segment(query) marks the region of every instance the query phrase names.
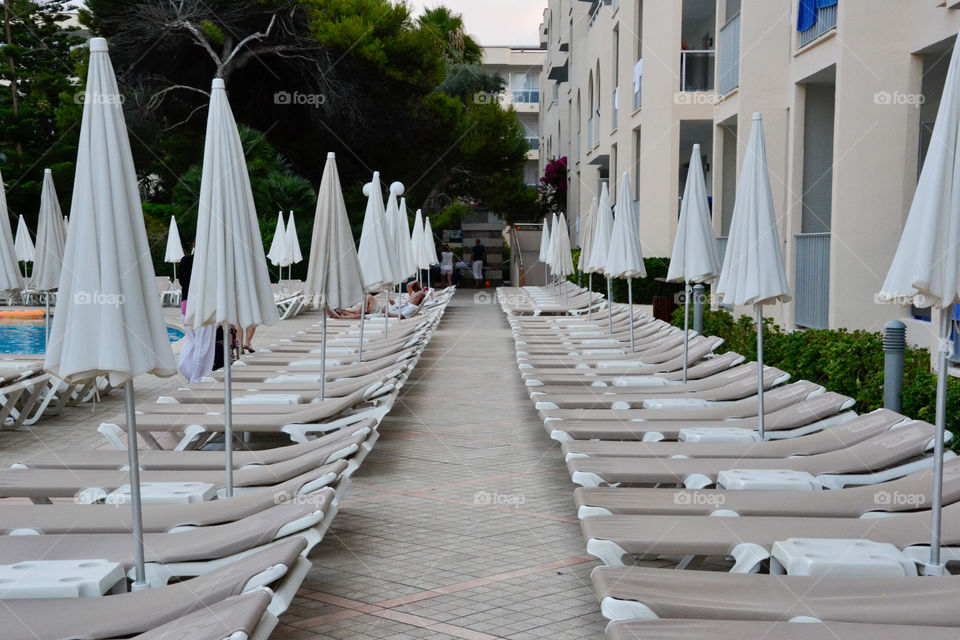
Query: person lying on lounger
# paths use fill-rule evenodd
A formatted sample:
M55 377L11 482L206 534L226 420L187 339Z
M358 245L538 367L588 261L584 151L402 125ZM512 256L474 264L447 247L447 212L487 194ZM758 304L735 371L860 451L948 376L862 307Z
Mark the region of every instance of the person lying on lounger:
M399 304L391 300L386 312L388 316L393 317L409 318L418 313L426 294L421 290L413 293L408 297L407 301Z
M426 295L424 291L418 290L411 294L405 302L399 304L394 300L390 300L386 310L387 316L394 317L410 318L417 313ZM328 316L332 318L345 319L357 319L361 317L361 308L357 304L355 308L339 310L332 309L328 310ZM366 300L366 315L384 313L383 305L379 304L373 295L368 294Z
M329 318L348 319L359 319L361 316L361 308L359 303L353 307L346 309L328 309L327 311ZM376 313L382 312L382 305L379 304L373 295L367 293L366 300L366 315L370 315Z

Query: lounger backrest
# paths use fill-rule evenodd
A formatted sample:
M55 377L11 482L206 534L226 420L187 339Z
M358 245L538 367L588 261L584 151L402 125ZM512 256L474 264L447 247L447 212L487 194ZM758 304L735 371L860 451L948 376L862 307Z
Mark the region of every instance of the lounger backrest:
M767 415L765 422L766 428L779 429L790 429L807 425L819 420L833 416L853 405L853 399L834 392L827 392L807 399L801 402L784 407Z
M262 618L272 599L270 592L266 590L258 590L247 594L232 597L199 610L140 635L136 636L130 640L231 640L241 637L254 638Z
M805 463L809 462L811 466L807 470L818 473L828 472L835 473L872 471L883 469L912 457L923 454L935 433L934 427L928 423L917 422L907 426L877 435L852 445L850 447L800 459L796 468L800 469L807 468Z

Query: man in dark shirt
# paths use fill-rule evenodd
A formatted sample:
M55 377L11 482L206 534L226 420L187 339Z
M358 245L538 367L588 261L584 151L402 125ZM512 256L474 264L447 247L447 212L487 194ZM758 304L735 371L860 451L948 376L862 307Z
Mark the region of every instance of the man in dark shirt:
M479 289L484 287L483 268L486 256L486 249L482 243L481 239L477 239L475 245L472 249L472 267L475 284L475 288Z

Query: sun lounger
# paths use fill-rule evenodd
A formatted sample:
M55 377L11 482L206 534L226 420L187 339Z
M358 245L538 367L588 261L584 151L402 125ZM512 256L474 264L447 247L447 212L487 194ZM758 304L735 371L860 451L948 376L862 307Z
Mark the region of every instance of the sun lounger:
M926 469L897 479L877 484L826 491L773 491L755 490L612 488L577 488L573 494L580 518L596 515L623 514L650 515L708 515L721 510L725 515L766 516L857 517L870 512L893 513L915 510L920 503L929 504L933 479L932 470ZM943 504L949 504L960 500L960 457L944 461ZM911 496L909 500L897 499L896 496Z
M238 394L231 399L235 412L249 414L266 413L276 415L299 412L305 404L326 404L335 409L340 406L348 408L363 402L373 401L389 394L396 388L389 380L386 384L377 382L356 390L345 396L320 399L319 390L311 395L297 394L282 394L270 391ZM223 412L223 402L183 404L159 400L154 405L143 405L142 414L203 415ZM341 408L338 412L345 410Z
M307 540L305 555L323 537L315 527L323 522L325 513L314 504L293 502L279 505L234 522L190 529L174 533L144 533L144 544L147 581L154 587L164 585L173 577L187 577L201 575L260 549L277 540L295 536ZM0 564L14 564L41 558L45 560L70 560L94 558L121 563L128 572L134 566L133 545L129 533L96 533L98 534L6 536L0 546Z
M40 500L50 498L76 497L83 492L85 501L92 502L106 498L106 494L129 483L129 473L123 470L31 469L0 469L0 497L24 497ZM333 454L322 450L270 465L256 465L233 470L233 485L238 488L270 487L285 481L316 470L324 470L325 484L332 484L348 470L347 462L342 459L329 460L332 456L344 451L356 451L357 444ZM189 482L212 484L218 489L224 486L226 479L225 470L160 470L140 472L141 484L168 482L174 483Z
M611 622L606 629L606 635L609 640L737 640L902 640L906 638L916 638L926 640L955 640L957 636L954 629L932 626L830 622L822 623L805 621L791 622L720 620L676 620L646 619Z
M278 623L276 617L266 611L271 599L268 590L258 590L247 594L231 597L140 635L134 636L131 640L255 640L267 638Z
M715 442L655 442L600 440L570 440L562 443L561 448L567 460L583 457L597 457L666 458L677 457L694 458L728 458L741 459L764 458L784 458L792 456L805 456L832 451L838 451L910 421L900 414L886 409L880 409L858 416L847 422L804 436L774 440Z
M678 333L676 337L668 343L661 342L655 347L642 351L630 352L628 346L622 353L590 355L584 354L545 356L518 354L517 360L522 369L526 366L537 368L557 368L580 367L606 368L621 367L639 369L654 365L663 365L683 357L683 345L682 334ZM697 337L689 339L688 356L694 363L698 358L691 358L690 353L704 355L711 352L723 343L722 338L706 337Z
M299 382L296 376L284 377L279 376L270 381L254 382L245 382L232 384L233 397L241 398L251 394L286 394L298 396L301 402L308 402L319 397L319 376L308 377ZM352 378L343 378L326 382L324 389L324 398L335 398L347 396L359 389L365 388L394 379L394 384L398 389L405 380L409 368L406 364L401 363L382 373L374 373ZM197 403L220 404L224 399L224 387L222 382L196 382L158 398L158 402L173 402L183 404L193 404Z
M600 567L593 572L592 579L604 615L611 619L645 617L703 619L783 621L802 616L833 622L942 626L960 628L960 608L956 607L960 592L960 580L948 577L846 578L689 572L633 567Z
M319 437L305 443L258 450L237 450L232 454L236 469L284 462L319 451L328 451L335 460L345 456L341 452L355 444L365 445L378 434L373 430L377 424L372 420L365 420ZM99 450L94 456L88 451L66 450L33 453L20 457L15 465L33 469L87 469L120 470L125 468L128 462L128 454L122 450ZM142 450L139 454L140 468L146 470L218 470L224 467L223 451L178 451Z
M682 371L664 372L654 375L638 375L608 374L600 370L570 369L565 371L554 369L540 370L528 369L521 372L525 385L529 387L540 386L563 387L573 388L586 386L591 387L605 386L619 388L651 387L679 385L682 379ZM741 365L746 359L733 351L702 359L688 367L687 374L688 382L703 379Z
M632 558L671 555L688 556L680 565L684 566L695 557L733 557L731 572L756 573L761 563L769 558L772 545L776 542L793 538L855 539L891 544L902 550L912 546L930 545L930 509L888 517L872 518L826 518L775 516L732 517L688 516L619 515L588 517L581 521L582 532L587 544L587 551L609 565L632 564ZM943 548L960 546L960 503L953 503L943 509ZM881 493L876 496L880 502L888 498ZM925 505L915 504L916 509Z
M536 387L530 389L530 398L539 404L546 401L560 409L581 408L611 408L615 405L624 408L643 408L644 402L664 398L694 398L711 402L729 402L757 395L757 366L747 366L747 370L724 372L709 378L685 384L651 388L635 387L602 387L573 390L569 387ZM775 368L766 368L764 372L764 388L768 390L787 381L791 376Z
M391 403L386 403L370 408L361 407L368 400L353 394L346 397L327 400L322 402L294 405L260 405L237 405L233 408L232 423L233 433L285 433L295 442L306 442L310 436L329 432L368 419L374 419L377 424L390 409ZM155 448L161 448L157 440L147 437L151 432L183 434L175 449L180 450L202 446L207 439L225 432L225 418L222 405L216 410L208 412L188 410L203 405L154 405L159 408L174 406L185 410L173 413L164 410L137 415L138 433ZM119 425L104 422L98 429L116 446L123 442L124 431ZM380 387L377 392L389 392L388 387ZM274 413L270 408L278 408Z
M299 376L312 375L319 375L321 368L319 359L309 358L288 366L249 365L232 367L231 378L235 382L262 382L282 376L295 375ZM405 363L411 366L415 365L420 352L418 349L412 348L374 360L368 359L366 353L362 362L343 365L329 365L324 368L326 379L331 380L338 378L364 375L381 371L400 363ZM210 377L215 380L222 380L223 376L222 371L214 371Z
M816 477L821 485L839 488L849 484L870 484L896 478L932 465L933 459L921 457L927 451L932 450L935 431L934 425L918 421L890 432L879 434L843 449L815 454L785 458L757 458L744 461L725 458L697 458L693 459L609 457L572 458L567 464L573 483L581 486L626 485L642 486L663 484L680 485L693 489L699 489L715 485L719 473L728 470L746 469L755 470L791 470L804 472Z
M99 598L72 598L5 600L0 608L0 625L5 640L74 640L78 638L116 638L149 631L197 611L202 611L231 597L269 587L272 593L271 602L268 608L272 615L280 615L285 610L310 566L310 562L301 556L307 544L303 539L288 539L193 579L157 588ZM132 546L128 535L124 546Z
M313 503L326 514L331 515L336 512L337 492L329 484L328 471L323 467L260 491L236 491L233 497L198 503L176 504L147 504L142 507L144 532L161 533L184 527L203 527L238 521L285 502L297 501ZM65 534L127 533L132 531L131 509L123 505L94 505L58 502L50 505L0 504L0 534L8 536L12 533Z
M543 425L552 438L560 441L597 439L604 440L641 440L655 442L663 440L677 440L682 430L692 427L703 429L719 428L728 429L733 428L754 430L758 429L758 419L755 415L750 417L694 420L665 420L649 419L637 421L632 419L638 414L651 415L656 410L597 410L595 414L605 413L607 419L588 420L564 419L546 419ZM827 391L773 411L766 405L765 429L767 438L775 439L806 434L849 421L857 416L849 410L856 402L851 398ZM559 410L576 419L584 410ZM559 412L544 412L551 416Z
M564 409L554 408L549 401L537 402L536 406L542 419L555 419L575 421L606 420L628 420L634 422L663 421L685 421L689 422L713 420L724 420L757 416L758 404L756 397L749 397L737 401L722 403L711 403L696 399L672 400L664 404L663 408L652 408L646 404L643 408L603 409ZM805 381L800 381L781 386L764 394L764 408L766 413L772 413L825 392L824 387Z
M572 369L581 370L585 373L602 373L614 375L657 375L681 370L683 365L683 351L681 346L674 350L676 353L667 359L661 359L656 363L645 362L629 356L620 357L598 361L585 361L581 358L560 360L526 359L518 359L518 368L522 371L534 369L555 369L559 371ZM722 344L722 339L700 338L690 340L688 352L688 363L692 365L712 354L714 350Z

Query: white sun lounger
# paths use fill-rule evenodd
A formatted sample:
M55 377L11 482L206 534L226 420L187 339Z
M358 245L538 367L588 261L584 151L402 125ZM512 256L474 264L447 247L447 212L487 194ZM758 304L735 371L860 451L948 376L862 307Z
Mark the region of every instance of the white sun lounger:
M268 608L274 616L285 611L311 565L302 555L307 546L304 540L297 538L286 540L190 580L151 589L97 598L72 598L5 600L0 608L0 625L5 640L74 640L78 638L115 638L144 633L197 611L201 611L233 596L270 588L271 602ZM126 546L131 546L128 535Z

